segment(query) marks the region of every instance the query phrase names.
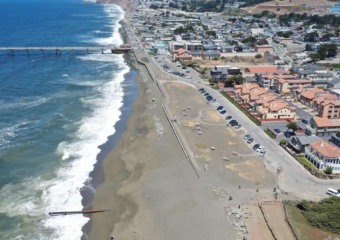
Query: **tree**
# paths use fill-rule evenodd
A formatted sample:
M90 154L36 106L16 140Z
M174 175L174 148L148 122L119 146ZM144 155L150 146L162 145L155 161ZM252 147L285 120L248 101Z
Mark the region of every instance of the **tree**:
M337 54L337 45L333 43L329 43L331 44L322 44L318 50L317 52L320 58L320 59L324 59L328 57L335 57Z
M295 122L290 122L285 126L288 128L287 131L290 129L294 130L293 131L293 133L299 129L299 127L297 123Z
M256 53L255 58L259 58L257 59L262 58L262 54L257 54Z
M310 52L309 57L313 60L314 64L316 60L319 59L320 59L320 55L317 53L311 53Z
M332 174L333 169L331 168L333 167L327 166L325 170L325 173L328 174Z
M207 35L216 37L216 32L214 31L206 31L206 33Z
M318 34L315 30L314 32L308 33L306 34L304 39L305 41L314 42L316 41L318 37Z
M228 77L225 82L225 84L239 84L243 83L244 79L241 75L233 75L229 77Z
M256 44L259 45L264 45L268 44L268 41L264 38L262 38L258 40Z

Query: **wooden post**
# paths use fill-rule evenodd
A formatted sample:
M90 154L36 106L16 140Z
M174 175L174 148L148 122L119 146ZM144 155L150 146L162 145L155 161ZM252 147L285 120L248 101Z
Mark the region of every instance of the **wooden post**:
M11 56L14 56L13 50L11 49L10 48L11 54Z
M44 51L45 50L41 49L42 53L42 56L44 56Z
M29 52L28 49L25 49L27 56L29 56Z

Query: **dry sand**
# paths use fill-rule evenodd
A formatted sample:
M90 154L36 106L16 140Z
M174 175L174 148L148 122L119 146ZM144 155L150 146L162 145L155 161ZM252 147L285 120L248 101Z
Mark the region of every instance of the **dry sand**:
M240 139L243 132L226 126L223 119L218 117L211 106L207 104L195 88L181 83L165 83L161 86L166 90L169 98L167 108L171 110L171 117L178 116L178 123L174 124L180 135L184 144L188 147L189 155L194 157L193 161L199 175L199 179L192 166L185 157L161 107L163 98L156 85L150 81L146 84L140 84L139 89L140 95L134 103L132 113L129 117L127 123L128 129L113 150L103 162L105 182L97 187L92 209L112 209L112 211L102 214L93 215L91 219L92 228L87 239L108 239L114 235L115 239L172 239L217 239L236 239L236 232L229 222L224 210L225 206L239 204L243 206L254 200L267 197L272 195L272 187L277 185L277 178L262 166L261 159ZM216 192L217 188L224 188L223 198ZM206 160L210 161L208 172L204 171ZM202 135L198 134L196 123L198 122ZM233 196L233 201L228 201L227 196ZM236 151L241 155L235 156L231 154ZM210 116L202 120L202 114ZM230 161L223 161L223 157L228 157ZM156 104L152 103L152 98L156 98ZM259 167L256 172L251 171L255 167ZM158 130L163 127L163 134ZM211 150L211 146L215 146L215 150ZM256 193L256 187L261 190Z

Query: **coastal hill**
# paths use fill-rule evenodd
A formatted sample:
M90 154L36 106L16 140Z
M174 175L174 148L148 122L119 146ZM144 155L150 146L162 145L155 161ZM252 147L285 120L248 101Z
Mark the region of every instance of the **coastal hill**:
M125 8L129 2L129 0L96 0L96 3L105 4L115 4L121 6L123 8Z

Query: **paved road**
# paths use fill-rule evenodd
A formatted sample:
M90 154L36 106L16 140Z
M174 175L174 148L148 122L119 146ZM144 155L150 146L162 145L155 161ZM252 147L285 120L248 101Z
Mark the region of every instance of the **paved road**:
M267 136L260 127L257 126L251 121L231 103L216 90L211 89L209 91L213 97L227 109L228 113L233 116L233 118L238 120L238 121L247 132L253 136L254 142L258 142L265 146L266 154L264 161L267 167L274 171L281 167L284 168L280 175L280 189L290 194L299 198L303 198L313 200L318 200L327 197L325 193L328 187L336 189L340 188L340 180L324 180L318 179L309 174L301 165L274 141ZM182 81L194 84L198 88L204 86L198 83L202 80L197 77L190 79L181 79ZM146 51L141 51L140 55L148 58L150 62L156 63L147 55ZM158 67L155 71L160 70L157 75L166 74ZM136 39L134 34L128 31L131 38L133 37ZM168 74L169 78L173 78L173 75ZM136 46L140 46L140 43L136 42Z

